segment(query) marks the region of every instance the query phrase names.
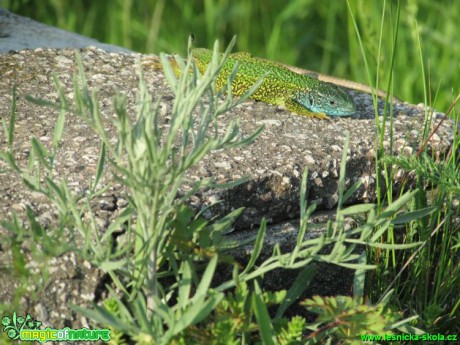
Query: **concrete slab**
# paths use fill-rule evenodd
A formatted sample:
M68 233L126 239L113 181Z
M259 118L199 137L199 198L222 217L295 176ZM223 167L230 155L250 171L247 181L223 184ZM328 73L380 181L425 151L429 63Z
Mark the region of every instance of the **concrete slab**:
M12 50L18 51L26 49L45 48L82 48L90 46L95 46L109 52L132 52L128 49L110 44L102 43L93 39L41 23L26 17L20 16L10 12L4 9L0 8L0 53L7 53Z

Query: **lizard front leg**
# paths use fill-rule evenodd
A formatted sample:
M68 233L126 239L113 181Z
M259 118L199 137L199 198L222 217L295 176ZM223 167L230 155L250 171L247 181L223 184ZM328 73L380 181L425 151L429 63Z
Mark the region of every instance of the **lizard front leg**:
M331 120L330 119L325 113L317 113L309 111L309 110L294 100L290 98L289 97L286 101L285 99L284 105L288 110L297 114L310 117L327 120Z

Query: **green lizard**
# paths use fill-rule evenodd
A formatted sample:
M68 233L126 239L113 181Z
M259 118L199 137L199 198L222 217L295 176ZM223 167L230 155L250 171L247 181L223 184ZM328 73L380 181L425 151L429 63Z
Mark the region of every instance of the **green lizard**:
M333 116L349 116L357 111L352 97L346 92L333 84L327 83L306 75L298 74L279 64L265 59L254 57L248 53L240 52L229 55L217 79L217 87L220 88L227 83L227 79L238 62L238 71L231 85L233 94L240 97L251 88L260 78L264 77L263 82L250 98L271 104L283 106L292 112L302 115L324 119L328 119L326 115ZM203 74L212 58L212 50L199 48L192 50L192 57L199 71Z

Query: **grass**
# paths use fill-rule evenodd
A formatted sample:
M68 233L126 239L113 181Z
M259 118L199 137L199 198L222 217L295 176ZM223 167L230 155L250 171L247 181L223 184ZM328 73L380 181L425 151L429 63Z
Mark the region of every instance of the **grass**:
M386 132L390 133L390 153L392 145L393 112L391 107L386 107L381 121L376 115L376 125L379 133L378 148L376 157L377 199L379 210L383 212L383 205L392 202L393 196L401 192L402 188L394 188L393 181L396 166L409 171L415 171L417 186L421 191L411 206L412 214L430 211L418 221L404 228L404 234L400 234L401 228L397 226L390 229L380 240L385 243L393 243L400 237L409 243L420 241L421 245L413 254L408 251L397 253L391 249L384 250L378 249L368 251L370 261L378 264L377 273L372 272L369 276L368 287L370 300L381 299L393 286L398 297L396 305L400 308L414 311L420 316L419 323L424 328L430 328L433 333L439 330L446 332L460 330L459 317L460 298L456 292L460 287L460 268L457 226L458 209L452 208L452 202L460 197L458 173L458 132L454 128L455 138L450 151L443 157L436 159L426 153L426 144L437 128L430 130L433 111L428 108L425 113L425 130L420 140L422 144L416 155L410 158L388 156L383 148L383 139ZM348 2L357 38L365 63L368 79L373 86L378 87L380 63L375 66L378 70L373 70L367 60L368 55L362 37L364 30L359 29L352 6ZM396 74L394 70L398 60L396 53L401 38L399 36L401 19L399 6L395 16L390 18L393 43L390 69L384 71L391 77ZM424 53L417 23L414 18L413 26L418 42L418 59L424 87L425 104L432 100L430 90L426 85ZM385 10L386 2L383 3L380 38L385 30ZM460 95L457 95L448 109L445 116L449 115L454 110ZM393 81L390 77L386 89L390 94L393 90ZM381 186L387 186L385 191Z
M29 227L20 224L15 218L1 223L9 233L9 249L29 238L36 244L31 251L47 253L41 261L46 268L46 259L70 250L110 275L112 282L108 287L110 298L88 310L73 304L73 309L111 329L119 344L125 335L137 344L154 343L162 344L179 343L199 344L205 339L220 339L216 332L225 334L229 342L236 343L242 336L248 345L260 337L266 343L284 342L312 344L327 338L346 339L361 333L374 333L406 328L414 316L408 318L386 306L389 301L372 306L364 303L364 273L376 267L368 264L363 253L357 253L357 246L382 247L372 230L377 227L383 234L394 223L413 222L426 213L408 215L403 211L418 191L407 192L378 215L373 204L342 207L359 186L359 182L345 191L345 168L349 136L346 142L342 159L337 219L329 222L327 232L317 238L305 239L308 219L317 206L306 203L307 171L303 174L300 197L301 215L299 234L293 250L284 253L277 247L269 258L258 263L267 226L263 219L254 244L254 250L245 268L228 258L229 243L223 235L243 209L238 209L220 219L208 221L198 215L185 205L187 198L198 189L217 186L212 179L200 180L187 195L178 197L179 187L183 184L186 171L210 152L250 144L260 133L261 129L246 137L240 137L238 122L231 123L223 135L214 130L219 116L241 103L257 88L258 83L244 96L234 101L229 91L231 79L225 90L214 92L216 78L224 62L219 62L216 43L212 62L202 77L189 72L193 60L177 61L181 67L181 78L176 77L166 57L161 57L167 80L175 96L170 124L167 128L159 127L159 100L153 102L141 74L135 120L128 116L124 98L119 96L114 99L114 107L117 118L113 120L119 132L116 145L106 135L96 95L89 92L80 57L76 57L78 71L74 81L74 104L69 103L57 77L54 82L61 101L54 105L46 101L29 97L39 105L54 106L60 113L53 133L52 150L46 149L36 137L31 140L32 149L27 167L22 167L15 160L14 149L15 103L8 124L4 120L3 129L9 149L0 156L9 168L3 173L14 173L31 189L47 198L58 209L59 218L55 229L45 230L29 209ZM86 195L72 193L64 179L58 183L53 179L56 154L61 140L67 111L73 112L97 134L102 143L98 169ZM338 296L324 300L318 297L304 302L305 307L321 315L317 322L309 324L301 317L285 318L284 313L306 290L315 273L315 261L329 263L356 270L354 297ZM102 232L95 221L90 205L91 201L109 187L97 186L108 159L119 181L130 191L130 206ZM302 269L288 291L269 292L259 285L258 278L273 270L280 269ZM234 276L210 288L218 263L231 265ZM351 231L345 231L344 216L363 215L367 220ZM77 232L59 252L50 251L63 236L62 229L73 229ZM394 244L384 246L395 251L414 248L418 243ZM125 235L125 241L117 245L111 237L121 226ZM343 323L331 332L321 331L330 322L343 318ZM268 306L277 306L276 315L272 318L268 312ZM327 313L322 314L320 306L327 306ZM313 331L312 336L304 336L307 329ZM79 236L84 241L71 242ZM332 252L323 252L327 245ZM340 309L331 308L338 302Z
M158 0L146 0L132 1L120 0L82 1L4 0L3 5L13 11L62 28L141 52L156 53L162 52L186 54L186 42L189 35L194 33L196 46L211 48L215 39L228 43L234 35L238 36L236 50L250 52L255 55L341 77L369 84L368 73L363 67L363 54L355 38L355 30L345 2L338 1L324 2L309 0L297 0L286 3L272 0L249 2L244 0L191 2ZM385 88L391 78L395 96L411 103L423 103L427 95L430 105L441 111L447 109L459 91L460 76L457 72L460 58L460 46L453 44L457 38L457 20L460 15L460 8L453 0L440 3L424 0L410 0L401 2L398 39L396 47L393 40L396 17L397 2L389 1L383 13L381 1L351 0L350 6L361 32L366 54L370 59L369 67L378 87ZM421 51L427 81L414 65L420 58ZM391 76L386 71L393 70Z
M131 337L138 344L155 339L191 343L227 336L229 341L249 342L260 337L266 343L287 341L324 342L327 337L351 341L347 336L369 331L380 324L379 332L390 332L392 328L413 333L419 328L431 333L459 333L460 301L460 237L457 232L459 208L452 205L459 200L459 133L446 157L429 156L423 146L417 156L409 158L388 156L382 148L382 139L385 132L392 134L393 109L389 105L381 118L376 117L376 171L378 187L376 203L343 208L343 204L356 186L349 191L344 190L344 157L341 171L339 203L335 220L328 223L328 232L319 240L304 241L305 224L315 207L305 202L305 173L301 196L301 224L295 249L290 253L274 252L272 257L256 266L265 230L264 222L260 229L252 256L244 269L235 268L232 279L213 289L208 289L224 246L221 234L238 215L239 209L216 223L208 223L185 207L175 197L186 170L211 150L247 144L258 134L241 143L234 137L214 137L207 132L220 113L229 110L237 103L230 97L221 105L211 86L220 66L215 61L199 85L195 74L184 73L178 80L163 58L169 83L176 96L174 109L176 121L165 134L157 128L158 111L148 94L141 78L137 122L131 124L122 99L115 99L120 146L115 149L105 135L95 104L98 100L85 97L85 78L80 68L75 96L77 113L102 139L100 164L87 201L99 193L97 182L108 157L131 191L132 203L128 211L101 236L94 223L82 223L80 214L90 209L78 209L76 199L63 184L57 185L51 179L55 155L62 133L66 107L59 108L61 113L54 132L53 149L47 152L37 139L33 140L30 168L38 169L45 182L36 181L37 170L18 170L11 152L4 152L1 157L29 186L47 196L65 217L58 228L74 227L88 240L78 253L111 274L113 283L124 295L113 293L103 306L96 306L91 310L76 309L93 319ZM425 23L430 23L434 15L423 12L424 5L431 9L436 5L409 1L398 7L392 2L350 1L346 40L351 48L347 58L356 62L352 67L370 84L397 93L401 80L418 74L412 85L422 90L422 99L448 103L449 96L441 89L432 97L433 72L425 64L433 48L427 46ZM317 298L306 301L304 305L321 315L315 324L307 324L304 320L283 318L287 300L295 300L308 285L314 274L313 258L319 255L313 248L323 241L333 245L336 256L322 255L321 260L356 269L354 297L336 296L333 300ZM255 277L280 266L303 269L291 289L271 294L258 284ZM276 30L289 31L288 19L312 16L301 11L307 2L300 1L278 10L272 30L266 33L267 52L285 39ZM223 5L219 8L211 1L204 1L204 17L209 16L205 33L216 29L212 22L221 15L243 12L257 13L258 4L235 4L231 11ZM404 193L391 183L397 166L416 173L416 190ZM341 22L330 19L342 8L334 4L326 11L316 4L317 13L324 13L328 39L333 40ZM1 223L11 232L10 245L14 250L23 239L31 236L29 229L23 228L14 220ZM127 242L124 251L111 252L110 233L126 222ZM33 214L29 214L33 237L51 251L53 247L53 231L49 235L34 222ZM337 69L347 60L334 55L334 45L330 45L328 53L322 53L325 69L337 60ZM14 104L9 123L4 122L4 133L10 147L14 139ZM199 101L206 94L209 108L200 120L194 118L193 108L207 107ZM344 216L355 217L358 225L347 233L343 228ZM185 146L179 148L172 161L173 141L179 135ZM357 243L366 246L366 255L355 255L350 251ZM153 14L175 4L158 1ZM200 124L198 136L191 135L191 125L194 121ZM161 276L173 277L177 283L166 287ZM174 187L169 192L161 189L165 178ZM268 305L276 305L279 311L270 319ZM183 14L192 17L196 9L184 7ZM127 222L134 213L137 217L136 225ZM242 17L241 29L251 25ZM429 122L432 112L427 108L425 121ZM62 104L67 104L57 81ZM419 140L423 142L430 134L428 129ZM305 329L312 331L310 338L304 338ZM126 166L121 159L122 154L129 158ZM129 289L123 289L126 281L132 282ZM192 284L179 284L186 277ZM239 47L250 44L243 39ZM138 131L151 126L153 131ZM454 105L451 117L456 118ZM197 149L190 154L188 147Z

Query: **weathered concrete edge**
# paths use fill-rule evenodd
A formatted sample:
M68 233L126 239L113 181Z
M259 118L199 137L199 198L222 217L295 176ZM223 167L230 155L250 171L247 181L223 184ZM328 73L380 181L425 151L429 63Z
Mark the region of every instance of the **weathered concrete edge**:
M41 23L26 17L15 14L0 7L0 53L6 53L11 50L19 51L24 49L47 48L82 48L90 46L95 46L109 52L124 52L128 53L133 51L122 47L110 44L102 43L94 39L54 27Z

